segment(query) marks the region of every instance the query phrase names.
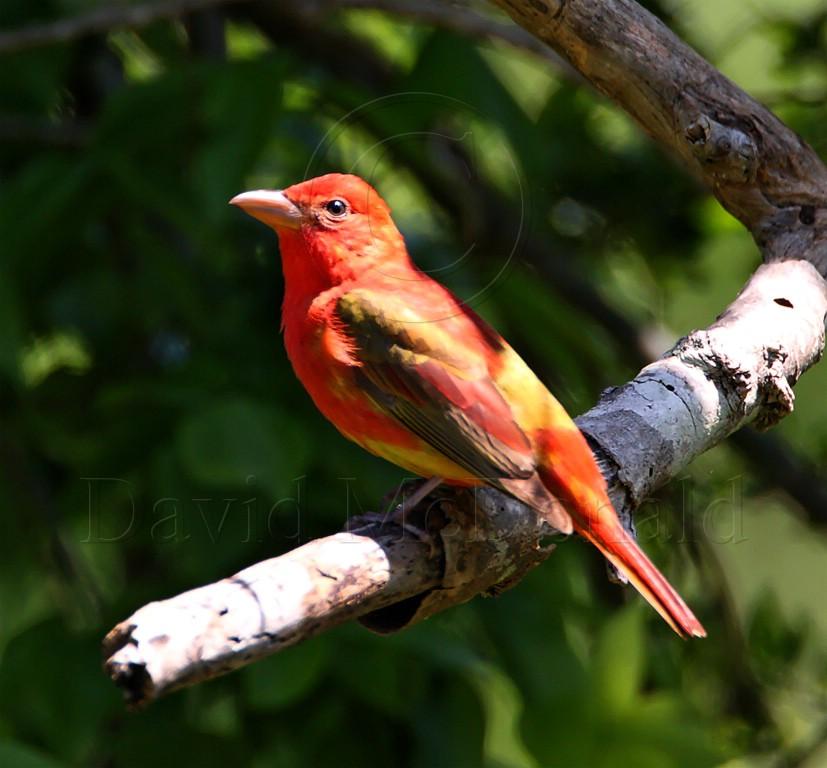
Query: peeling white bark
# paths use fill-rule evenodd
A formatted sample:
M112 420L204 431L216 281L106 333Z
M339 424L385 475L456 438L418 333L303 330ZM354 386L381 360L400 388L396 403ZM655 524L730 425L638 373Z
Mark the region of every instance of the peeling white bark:
M286 554L256 564L228 578L143 607L113 629L104 640L105 669L131 705L143 705L172 690L218 676L357 617L365 626L379 633L392 632L480 594L494 594L510 586L549 555L552 549L540 541L554 531L535 513L514 500L489 489L469 491L442 488L423 501L414 517L420 537L395 522L371 515L360 518L360 528L315 540Z
M365 604L377 609L439 585L442 570L432 556L427 543L406 538L398 527L383 532L370 529L340 533L311 542L284 555L255 564L233 576L163 601L149 603L116 627L105 638L106 670L131 703L147 702L175 688L220 675L336 625L366 611Z
M619 507L637 507L653 490L675 476L696 457L748 422L765 429L793 410L793 386L804 371L820 359L824 345L824 326L827 313L827 284L808 261L788 261L761 265L735 300L709 328L694 332L681 340L664 357L645 367L632 382L603 393L598 405L576 420L600 455L615 470L603 467L622 487L628 498L620 501Z

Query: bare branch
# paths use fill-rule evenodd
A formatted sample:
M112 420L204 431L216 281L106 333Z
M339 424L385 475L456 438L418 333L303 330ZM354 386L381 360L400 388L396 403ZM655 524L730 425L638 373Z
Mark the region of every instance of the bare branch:
M343 9L369 9L383 11L415 22L429 25L482 41L502 41L513 47L526 51L550 62L569 76L581 80L580 75L565 61L546 45L528 32L517 26L499 21L474 11L463 3L450 3L437 0L318 0L303 4L305 8L332 7Z
M517 26L499 21L474 11L460 3L448 4L434 0L419 2L415 0L310 0L292 3L296 12L305 17L323 21L325 15L334 10L378 10L423 24L431 25L482 41L499 41L537 56L551 63L568 77L581 80L580 75L563 59L535 37ZM172 0L168 2L154 2L141 5L104 7L76 17L0 32L0 55L13 53L33 48L63 43L120 28L138 29L157 21L199 12L217 6L248 2L253 0Z
M439 563L429 557L427 544L403 537L402 529L394 527L389 533L369 528L315 540L284 555L252 566L234 576L165 601L150 603L111 631L104 642L104 653L112 655L105 665L116 684L123 687L130 703L141 704L182 685L195 683L223 673L337 625L357 615L411 597L440 583Z
M410 529L374 516L372 523L362 518L358 528L310 542L282 556L258 563L225 580L143 607L112 630L104 641L105 668L133 706L144 704L171 690L218 676L357 617L376 632L394 631L482 593L501 590L546 558L552 549L539 545L542 537L553 532L537 514L491 490L455 491L443 488L427 498L418 509L421 532L413 536Z
M138 5L119 5L102 7L76 17L0 32L0 55L13 53L32 48L67 42L119 28L140 28L157 21L176 17L215 6L244 2L249 0L169 0Z
M571 67L543 43L521 28L477 13L461 4L450 4L426 0L419 2L415 0L310 0L304 3L292 3L298 13L321 20L329 11L355 9L383 11L419 23L432 25L483 41L498 40L547 60L573 77L579 77ZM53 44L64 43L87 36L121 28L140 28L157 21L181 16L218 6L251 1L247 0L172 0L168 2L155 2L139 5L118 5L101 8L76 17L21 28L0 33L0 55Z
M809 262L799 260L761 265L736 299L709 328L691 333L661 359L645 367L632 382L605 392L597 405L576 421L591 440L615 493L611 496L620 514L636 509L655 489L677 475L692 460L750 421L760 428L768 428L793 410L793 386L803 372L820 359L824 349L824 320L827 309L827 284Z
M767 260L809 259L823 275L827 274L827 169L809 146L774 115L731 82L650 13L631 0L493 0L521 25L553 48L599 90L628 112L653 138L676 155L708 185L720 202L750 230Z

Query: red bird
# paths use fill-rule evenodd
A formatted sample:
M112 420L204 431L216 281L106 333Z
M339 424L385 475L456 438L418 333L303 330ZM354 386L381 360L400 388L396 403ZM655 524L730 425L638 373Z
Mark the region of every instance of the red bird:
M492 486L531 506L562 532L576 531L594 544L681 636L706 636L701 624L620 523L607 494L605 483L584 437L567 413L507 342L452 293L413 265L386 203L368 183L353 175L327 174L280 191L261 190L242 193L229 201L274 229L279 237L285 283L282 323L287 352L296 374L322 413L350 440L411 472L430 479L428 491L438 483Z

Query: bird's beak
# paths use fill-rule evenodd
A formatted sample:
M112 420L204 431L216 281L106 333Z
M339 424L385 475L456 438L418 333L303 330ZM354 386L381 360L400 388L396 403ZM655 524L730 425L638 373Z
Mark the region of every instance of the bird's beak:
M232 198L228 203L238 206L248 214L277 230L288 229L299 229L303 219L302 211L280 190L256 190L242 193Z

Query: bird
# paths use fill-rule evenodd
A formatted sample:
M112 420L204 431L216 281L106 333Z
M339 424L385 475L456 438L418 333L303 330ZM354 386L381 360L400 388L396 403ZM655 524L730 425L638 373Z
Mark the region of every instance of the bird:
M565 409L502 336L451 291L416 266L384 200L369 183L357 175L330 173L278 190L259 189L235 195L229 202L273 229L278 237L284 282L281 328L287 355L297 377L321 412L348 440L424 479L420 497L442 483L458 486L491 486L528 505L562 533L576 532L594 545L682 638L707 636L703 626L621 523L608 496L607 486L587 441Z

